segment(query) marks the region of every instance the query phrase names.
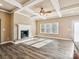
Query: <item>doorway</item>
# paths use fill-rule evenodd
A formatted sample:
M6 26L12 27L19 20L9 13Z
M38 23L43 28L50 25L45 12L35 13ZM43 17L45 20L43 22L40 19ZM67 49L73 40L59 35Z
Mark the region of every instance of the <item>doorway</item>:
M74 22L74 26L73 27L74 31L73 35L74 33L74 40L75 50L78 51L79 51L79 22Z
M74 25L74 42L78 42L79 44L79 22L75 22Z
M74 22L74 26L73 27L74 31L73 35L74 33L74 45L75 47L74 50L75 48L74 59L79 59L79 22Z

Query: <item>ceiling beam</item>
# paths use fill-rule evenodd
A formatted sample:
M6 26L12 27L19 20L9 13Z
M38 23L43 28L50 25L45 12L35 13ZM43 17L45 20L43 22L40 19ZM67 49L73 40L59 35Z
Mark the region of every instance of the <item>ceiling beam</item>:
M29 2L24 4L24 8L23 6L22 8L18 10L16 8L15 13L23 14L19 12L22 11L24 9L28 12L32 14L33 15L35 15L41 18L46 18L42 16L41 16L37 13L36 13L28 7L32 7L34 5L39 4L37 3L44 1L42 0L34 0L36 1L33 0L29 1ZM27 15L28 16L29 18L29 15ZM31 2L32 1L34 2ZM29 4L28 5L28 3L29 3ZM30 16L30 17L31 17L32 16Z
M60 10L60 8L59 1L57 0L51 0L52 5L54 8L59 17L62 17Z
M18 12L26 8L32 7L34 5L39 4L37 3L44 1L42 0L36 0L32 1L33 0L29 1L29 4L25 3L23 8L20 9L14 12ZM26 5L25 6L25 4L26 4Z
M45 0L37 0L31 3L32 4L27 5L27 7L31 7Z
M15 0L3 0L6 2L10 4L19 8L22 8L22 5L18 2Z
M24 7L25 6L31 3L33 1L31 0L29 1L24 3L22 8L21 9L15 8L15 9L11 11L11 13L15 13L14 12L22 10Z

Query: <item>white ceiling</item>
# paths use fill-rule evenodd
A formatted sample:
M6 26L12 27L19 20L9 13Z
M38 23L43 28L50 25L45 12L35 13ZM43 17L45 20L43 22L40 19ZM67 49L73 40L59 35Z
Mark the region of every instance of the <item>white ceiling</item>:
M57 12L56 9L54 7L57 7L57 6L52 6L53 3L55 2L51 2L51 0L16 0L17 2L20 3L23 7L21 9L18 9L16 12L20 14L22 14L31 17L31 16L35 16L36 15L36 16L39 16L40 8L43 7L45 11L52 11L52 13L49 14L48 16L46 16L47 18L51 18L51 17L54 18L54 17L58 17L57 13L56 13ZM57 11L61 13L63 18L65 16L79 15L79 0L58 0L59 1L59 7L60 7L60 10ZM0 0L0 3L2 3L3 4L3 6L0 6L0 9L3 9L9 11L9 12L17 8L17 7L14 6L15 6L4 1L4 0ZM54 0L52 0L52 1L54 1Z
M26 2L31 1L29 0L15 0L18 2L22 4L24 4Z
M44 8L45 11L52 10L54 10L54 8L53 8L50 0L43 0L43 1L38 3L38 4L35 5L30 7L31 9L37 12L41 11L40 10L40 8Z
M76 7L78 5L79 7L79 0L59 0L60 5L61 9L65 8L69 8L70 6L70 8L74 6Z
M79 15L79 7L78 9L79 5L79 0L58 0L59 2L60 7L60 11L62 15L62 17L75 15ZM47 11L52 10L53 12L48 15L47 18L53 18L58 17L58 16L55 11L54 6L53 8L52 4L50 0L44 0L36 4L29 7L30 9L36 13L39 13L40 12L40 8L43 7L45 11ZM34 13L32 13L32 15L31 14L29 15L30 11L29 12L28 14L26 10L25 12L27 15L31 16L33 16ZM25 8L24 7L24 9L25 9ZM21 11L22 11L22 10L21 9Z
M79 7L79 0L58 0L60 5L60 8L61 10L66 9L77 7ZM53 10L54 12L54 8L53 8L50 0L43 0L43 1L33 6L31 6L31 9L37 12L41 10L40 9L42 6L46 11L49 10Z
M3 0L0 0L0 2L2 5L1 7L0 5L0 9L7 10L5 11L10 11L14 9L16 7L12 5L7 3Z
M0 2L2 5L1 7L0 5L0 9L5 10L10 12L11 11L15 9L17 7L13 5L8 3L4 0L0 0ZM28 0L15 0L18 2L23 5L24 3L30 1ZM11 0L9 0L9 1L10 1Z

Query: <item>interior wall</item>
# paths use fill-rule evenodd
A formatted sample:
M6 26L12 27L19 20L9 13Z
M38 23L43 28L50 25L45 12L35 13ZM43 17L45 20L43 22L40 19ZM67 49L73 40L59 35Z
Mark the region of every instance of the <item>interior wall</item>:
M0 15L1 25L1 42L10 41L11 39L11 14L10 14L3 12L0 11Z
M0 44L1 42L1 18L0 20Z
M18 31L17 30L18 26L17 28L17 24L20 24L31 25L32 34L32 38L35 34L35 28L36 30L35 25L35 21L28 17L20 14L15 13L14 16L14 22L13 20L14 26L14 32L13 30L14 34L14 36L13 36L15 41L16 39L17 41L18 36L17 35Z
M70 17L65 17L56 19L52 19L42 20L37 20L36 23L36 35L41 36L53 38L60 38L58 39L63 38L61 39L67 38L69 41L69 39L73 39L73 22L79 22L79 16L72 16ZM58 22L59 24L59 34L48 34L40 33L40 24L49 23L55 23L53 22Z

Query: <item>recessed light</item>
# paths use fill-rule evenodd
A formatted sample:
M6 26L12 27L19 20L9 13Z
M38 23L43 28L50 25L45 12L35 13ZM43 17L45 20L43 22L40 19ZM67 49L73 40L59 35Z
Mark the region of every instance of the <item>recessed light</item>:
M4 5L0 3L0 6Z

